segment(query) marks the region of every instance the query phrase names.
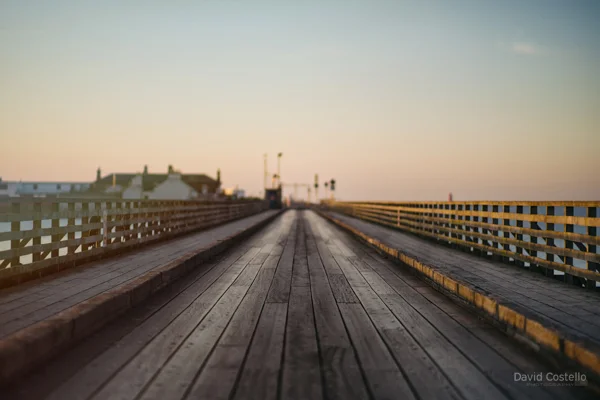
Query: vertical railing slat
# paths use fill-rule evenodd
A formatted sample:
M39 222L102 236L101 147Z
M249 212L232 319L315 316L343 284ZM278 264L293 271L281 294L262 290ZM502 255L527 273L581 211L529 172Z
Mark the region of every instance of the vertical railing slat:
M588 260L586 263L587 270L596 272L600 272L600 264L596 262L590 261ZM598 218L597 207L587 207L586 214L588 218ZM598 230L596 226L591 226L591 225L587 227L587 234L591 236L597 236ZM590 243L587 246L587 253L597 254L597 245ZM596 289L597 285L595 280L588 279L585 286L589 289Z

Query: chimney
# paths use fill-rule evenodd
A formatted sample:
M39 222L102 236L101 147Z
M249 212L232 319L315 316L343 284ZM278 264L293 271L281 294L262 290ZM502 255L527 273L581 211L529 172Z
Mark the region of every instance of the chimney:
M146 175L148 174L148 167L146 164L144 167L143 174Z
M219 168L217 171L217 183L220 183L221 181L221 173Z
M113 175L112 186L115 187L116 185L116 174L113 173Z
M453 194L450 192L448 195L448 201L451 202L453 201Z
M97 182L101 180L101 171L100 166L97 170L96 179Z

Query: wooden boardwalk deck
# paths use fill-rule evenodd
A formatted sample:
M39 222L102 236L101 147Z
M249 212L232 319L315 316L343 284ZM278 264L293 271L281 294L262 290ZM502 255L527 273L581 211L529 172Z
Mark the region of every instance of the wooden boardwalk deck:
M523 269L445 247L409 234L337 213L332 213L335 218L396 249L400 249L409 256L418 259L423 263L434 267L442 273L462 282L466 282L493 296L504 303L509 304L516 310L526 316L531 317L577 341L585 343L592 349L600 349L600 293L582 289L527 271Z
M558 399L595 398L585 388L528 386L513 379L516 372L559 372L536 360L535 355L475 317L400 267L382 258L312 212L291 210L285 213L263 230L216 261L194 271L121 317L48 365L0 394L0 398L27 399L302 399Z
M0 290L0 340L12 333L57 314L62 311L109 290L121 287L140 276L156 268L176 259L190 250L208 245L226 237L237 231L248 227L274 214L273 210L262 213L218 226L208 230L138 250L123 256L97 262L72 270L67 270L60 274L50 276L41 281L36 281L12 288Z

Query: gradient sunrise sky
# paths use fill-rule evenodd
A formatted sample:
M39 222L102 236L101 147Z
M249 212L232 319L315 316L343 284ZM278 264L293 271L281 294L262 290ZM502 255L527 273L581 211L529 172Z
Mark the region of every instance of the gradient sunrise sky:
M114 172L137 172L147 164L151 172L165 172L170 163L183 172L215 174L220 167L225 186L239 186L256 195L263 185L263 154L268 152L271 172L275 172L277 152L283 152L282 175L284 182L312 183L315 172L323 180L336 178L339 198L349 200L445 200L450 190L458 200L503 200L600 199L600 1L270 1L0 1L0 175L5 180L93 181L98 166L104 175Z

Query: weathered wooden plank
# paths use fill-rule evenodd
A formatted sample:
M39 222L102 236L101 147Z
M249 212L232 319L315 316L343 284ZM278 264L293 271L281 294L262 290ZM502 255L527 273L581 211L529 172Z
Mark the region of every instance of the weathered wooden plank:
M146 388L140 398L153 399L183 398L192 384L203 363L208 357L212 349L227 326L231 318L250 286L236 286L232 285L224 294L213 308L181 345ZM254 268L255 273L259 272Z
M121 339L113 346L103 353L91 363L82 368L79 372L53 392L48 400L61 400L67 398L78 400L88 399L95 392L132 359L164 329L189 308L216 280L220 278L237 259L247 250L241 247L217 263L203 274L190 286L135 329Z
M462 398L435 363L396 318L379 297L380 294L397 294L377 273L371 270L362 274L369 284L374 283L374 286L365 286L361 284L352 287L362 305L386 344L414 390L420 398L429 399L445 399L452 398L456 399ZM335 238L336 245L346 247L343 253L356 257L356 252L350 248L350 243ZM344 269L344 273L361 273L353 266ZM350 271L350 268L355 268L355 271Z
M105 385L96 397L111 399L127 399L132 398L140 394L153 377L163 366L210 311L228 289L245 267L236 262L224 273L181 314L157 336L121 370L120 374L116 376ZM254 257L257 251L251 250L252 255L244 254L248 262ZM236 293L244 288L237 288Z
M273 266L267 261L263 264L247 293L209 359L189 393L189 398L216 399L229 399L234 387L260 316L270 286L275 272L276 260L281 256L272 254L278 250L268 243L263 246L263 250L271 248L271 255L276 258ZM282 236L287 236L291 225L289 221L281 227Z
M386 305L417 341L436 362L462 394L463 396L474 399L504 399L505 397L487 377L472 364L450 343L432 325L401 298L397 295L381 294L381 298Z
M365 399L370 398L353 348L348 337L346 330L330 286L328 282L328 278L318 253L315 238L311 233L310 224L305 224L309 235L306 242L307 246L309 271L316 329L321 357L321 364L327 398L343 400L350 399Z
M333 274L328 277L329 282L332 291L335 298L338 303L357 303L358 300L355 295L350 284L347 279L343 274Z
M292 280L292 286L303 286L308 287L310 284L308 269L307 258L306 243L305 245L306 238L304 226L304 220L302 214L299 214L298 223L299 228L296 240L296 247L293 261Z
M233 399L250 399L263 400L278 399L278 381L283 351L287 311L287 303L266 303L264 307L241 374Z
M410 238L399 233L394 233L394 237L399 239L391 242L391 236L387 241L396 248L401 248L429 265L435 266L440 271L480 287L500 298L505 298L522 305L525 309L532 310L572 329L591 338L597 337L596 324L589 318L589 312L577 309L587 302L581 299L571 304L561 295L552 299L544 294L538 294L531 290L523 290L523 288L531 289L531 286L527 287L524 283L538 278L535 275L520 273L513 278L506 277L509 269L505 267L496 274L493 270L495 263L431 244L415 238ZM538 281L544 293L552 293L551 287L560 285L547 279L543 282ZM378 235L377 231L370 234Z
M351 286L354 287L362 286L364 287L368 286L368 284L364 277L356 269L352 263L346 258L342 256L334 256L334 258L337 263Z
M321 373L311 298L310 286L292 286L288 311L282 380L281 397L292 399L319 399L323 397L323 389L321 385Z
M444 371L456 369L457 363L461 364L460 370L484 371L494 382L505 390L518 398L535 398L541 391L537 388L517 386L507 378L516 370L488 346L474 337L466 330L461 330L458 324L453 325L448 322L450 318L421 296L405 282L399 278L407 275L388 263L369 263L389 287L393 287L405 300L399 298L394 294L389 294L388 288L379 293L380 297L421 345L436 361ZM475 391L471 388L466 376L445 372L466 398L474 393L476 399L482 393L491 382ZM359 288L355 288L361 301L368 297ZM447 354L462 354L466 355L450 359L444 358ZM480 376L476 379L473 374L472 380L487 382L487 379ZM417 326L421 329L416 331L411 328ZM479 366L476 370L471 362ZM502 394L496 392L500 399ZM369 315L373 315L368 308ZM431 332L423 327L428 327Z
M328 249L327 245L323 241L318 241L317 244L318 251L321 258L322 263L326 271L329 276L336 274L342 274L342 271L332 255Z
M372 270L368 264L364 262L361 258L355 255L353 256L348 257L348 259L354 266L358 271L362 273L365 272L371 272Z
M534 274L528 274L518 268L508 268L505 264L491 262L474 256L436 246L419 238L396 231L384 230L378 226L358 220L345 219L346 222L353 223L371 236L379 237L395 248L401 248L403 252L408 252L419 259L425 259L434 257L445 264L469 263L469 269L476 268L488 274L496 276L502 281L507 280L516 287L526 288L530 290L536 287L543 291L551 297L554 293L559 293L559 299L572 298L587 298L591 300L590 293L582 291L574 291L567 287L556 282ZM445 259L438 258L445 255ZM337 215L341 218L347 217ZM592 293L594 298L598 297Z
M540 258L501 249L497 249L491 246L459 239L449 239L445 239L455 244L472 248L486 252L490 252L502 256L525 262L533 263L542 267L561 271L577 277L599 281L600 279L600 273L579 268L547 260ZM425 231L404 226L403 230L420 235L439 239L439 235ZM383 224L387 223L373 219L365 218L368 220Z
M448 301L447 297L428 286L423 286L415 289L433 304L466 329L474 336L496 351L500 356L504 358L518 371L529 374L541 372L545 374L553 371L548 366L538 360L538 355L534 352L527 349L515 342L508 339L503 333L479 319L474 318L464 309L458 306L453 302ZM558 386L545 387L540 388L545 391L545 396L560 399L566 399L587 398L576 395L576 392L583 391L583 388L570 388ZM544 397L544 394L540 393L538 398Z
M258 253L250 262L251 265L262 265L267 258L269 254L268 252L262 252L262 246L261 248L261 252Z
M342 303L338 305L349 334L373 396L378 399L412 399L416 398L398 366L371 322L361 304Z
M425 399L457 399L462 398L441 370L414 338L396 318L379 297L371 288L357 287L356 292L363 306L387 345L404 374L419 397ZM460 360L457 360L456 367L460 367Z
M47 317L104 291L118 286L161 264L177 255L177 251L183 249L174 246L168 254L145 253L136 257L132 255L126 258L114 263L112 267L88 271L82 279L67 281L65 285L46 292L48 296L18 307L11 307L12 311L0 314L0 336L6 335L16 330Z
M294 257L296 236L297 223L295 219L292 228L292 232L289 236L275 273L275 276L266 301L269 303L273 303L277 302L286 303L289 301L289 296L291 285L293 261ZM295 216L295 211L288 211L294 213Z
M492 205L492 213L489 205L474 203L467 206L444 203L432 204L437 213L423 212L422 205L395 206L353 203L333 203L342 211L375 222L464 247L477 254L492 254L506 260L513 259L516 264L530 263L536 269L543 268L547 275L552 274L554 270L563 271L566 278L575 277L579 285L584 278L585 282L600 281L600 274L595 268L585 269L573 267L570 262L560 263L554 261L555 255L564 260L578 259L587 262L598 263L600 255L586 250L600 238L580 233L576 234L569 227L579 224L590 229L596 226L600 219L593 213L585 217L576 217L573 211L575 207L564 205L566 212L564 216L555 216L553 205L546 205L547 213L537 213L538 205L530 205L529 213L523 213L524 204L516 204L516 213L511 213L509 206L502 206L502 213L498 204ZM565 247L554 246L554 237L564 237ZM566 227L563 232L554 232L554 223L563 223ZM546 229L539 229L538 221L547 223ZM531 229L523 227L525 221L531 222ZM530 235L531 240L526 241L522 240L524 235ZM537 257L537 252L545 252L545 257ZM516 227L508 224L511 219L516 221ZM450 220L459 221L459 224L449 224ZM510 246L515 246L517 251L510 251ZM503 237L497 234L501 229L504 233ZM498 225L501 218L505 225ZM434 230L428 229L432 225L436 226ZM546 240L546 245L537 239ZM514 235L514 239L510 238L510 232ZM494 224L489 224L490 220L494 220Z
M496 389L489 378L505 390L518 398L530 398L543 391L536 388L521 387L506 379L515 372L514 368L489 347L480 341L459 325L450 323L451 318L425 299L400 278L408 274L402 273L397 269L392 273L393 265L385 262L371 263L367 262L374 271L361 273L377 284L369 288L361 287L353 287L365 309L380 331L387 332L382 335L390 347L394 349L394 342L400 344L410 342L408 338L389 336L387 329L399 328L394 323L394 318L390 318L390 310L402 325L402 329L396 329L394 333L400 335L405 327L421 349L433 359L464 397L477 399L490 388L495 389L488 394L489 398L503 398L504 394ZM423 371L413 370L409 372L405 369L406 374L412 373L410 380L416 390L429 390L423 387L424 382L419 378ZM419 365L417 361L406 363L399 362L402 367ZM395 357L407 357L407 353L399 351L394 352ZM477 375L470 375L470 379L477 382L471 383L464 371L469 371ZM427 394L425 398L435 395L435 391ZM349 240L341 239L346 245L350 244ZM361 256L359 249L354 252ZM480 370L484 371L486 375L482 375ZM455 370L463 371L458 374Z

